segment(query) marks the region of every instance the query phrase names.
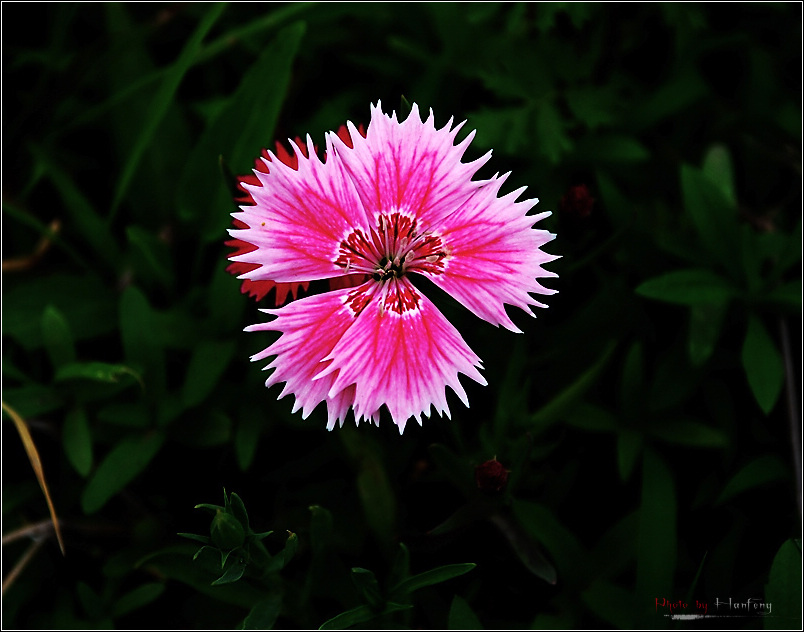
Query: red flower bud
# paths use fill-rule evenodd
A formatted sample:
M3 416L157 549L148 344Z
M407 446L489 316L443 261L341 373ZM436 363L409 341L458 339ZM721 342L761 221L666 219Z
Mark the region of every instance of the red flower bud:
M591 213L595 200L591 195L588 187L584 184L578 184L570 187L566 194L562 197L559 203L559 210L565 214L580 218L588 217Z
M498 460L493 459L476 466L475 471L476 482L479 489L484 492L490 492L495 493L501 491L505 486L507 482L509 473Z

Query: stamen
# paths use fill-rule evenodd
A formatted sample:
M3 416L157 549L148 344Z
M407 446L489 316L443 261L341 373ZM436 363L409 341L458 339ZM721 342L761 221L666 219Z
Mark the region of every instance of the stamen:
M417 272L425 274L441 274L444 269L444 259L447 255L447 248L440 237L431 231L417 233L417 221L403 213L397 212L380 214L377 219L377 227L366 234L360 229L356 229L341 242L335 264L349 271L367 273L377 282L389 279L403 278L408 272Z

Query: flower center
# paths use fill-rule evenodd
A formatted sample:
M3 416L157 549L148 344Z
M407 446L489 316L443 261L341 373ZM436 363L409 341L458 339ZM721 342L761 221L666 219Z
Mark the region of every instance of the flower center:
M431 232L418 232L417 220L399 211L383 213L378 216L377 225L366 234L362 229L355 229L341 241L335 263L349 273L362 273L370 276L376 281L401 278L408 272L439 274L443 273L448 250L442 239Z

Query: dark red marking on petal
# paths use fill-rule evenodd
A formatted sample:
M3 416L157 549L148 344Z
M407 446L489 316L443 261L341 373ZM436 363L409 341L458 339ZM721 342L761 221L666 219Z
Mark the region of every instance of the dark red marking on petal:
M355 229L340 243L337 257L334 263L348 271L355 267L357 271L366 271L371 265L375 257L372 248L372 244L362 229Z
M368 286L363 285L348 293L345 303L351 310L354 316L357 317L363 310L371 299L371 293L368 292Z
M448 250L442 238L432 233L419 233L417 219L400 212L379 215L376 227L367 233L361 228L354 229L340 244L334 263L345 270L369 274L377 281L393 278L399 278L412 271L435 275L443 273L445 266L444 259L449 255Z
M384 310L396 313L400 315L418 308L420 301L418 294L406 283L392 282L383 300L383 305Z

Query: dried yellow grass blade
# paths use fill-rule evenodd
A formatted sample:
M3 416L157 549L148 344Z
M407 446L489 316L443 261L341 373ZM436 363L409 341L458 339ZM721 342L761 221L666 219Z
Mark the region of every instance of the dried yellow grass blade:
M39 483L47 502L55 532L62 554L66 553L58 519L46 482L43 469L39 455L27 425L17 412L10 407L3 400L2 408L11 418L15 424Z
M2 586L3 595L6 591L13 583L25 567L33 557L37 550L41 547L45 540L34 540L26 551L8 575L3 581Z

